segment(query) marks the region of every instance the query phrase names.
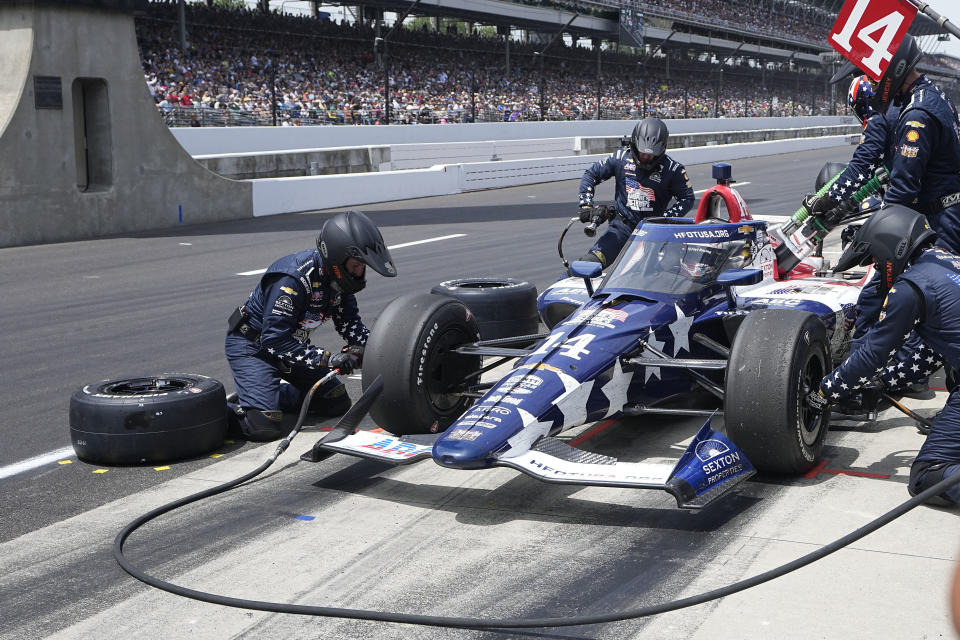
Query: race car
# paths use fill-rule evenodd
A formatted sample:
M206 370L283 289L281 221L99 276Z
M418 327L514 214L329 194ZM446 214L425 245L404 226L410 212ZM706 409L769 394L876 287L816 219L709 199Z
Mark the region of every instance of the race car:
M701 508L759 471L800 474L816 464L829 426L829 416L809 409L804 398L848 352L855 302L870 273L856 281L824 276L822 258L813 257L786 275L778 271L766 221L753 219L741 197L721 179L703 196L696 218L653 218L640 224L605 275L597 262L573 262L573 276L552 284L536 300L540 317L550 332L481 341L476 319L461 301L437 293L405 295L391 303L378 320L369 339L363 370L364 388L383 383L370 413L380 430L333 429L304 458L313 460L335 451L400 464L428 458L452 470L507 466L547 482L663 489L672 494L681 508ZM558 436L571 429L607 418L649 414L704 416L705 423L676 463L626 462L573 447ZM512 368L497 380L481 382L483 373L512 361ZM711 417L722 414L725 434L711 428Z

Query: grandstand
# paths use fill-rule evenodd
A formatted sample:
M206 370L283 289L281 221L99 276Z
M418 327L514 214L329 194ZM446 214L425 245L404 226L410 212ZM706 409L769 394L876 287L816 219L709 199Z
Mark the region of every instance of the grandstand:
M843 0L652 0L641 4L631 0L420 0L372 0L343 6L348 18L339 21L324 19L324 6L314 2L312 15L291 15L283 12L289 2L259 1L251 8L221 2L181 3L171 0L151 2L136 24L144 75L161 113L170 126L428 123L536 120L635 119L650 115L673 118L844 114L844 88L828 85L837 61L825 38ZM946 56L928 56L920 67L955 97L960 61ZM640 18L637 38L623 40L620 27L621 14ZM939 27L925 16L918 16L910 30L917 35L935 35ZM414 4L413 10L400 29L389 24ZM375 50L374 41L389 36L389 42Z

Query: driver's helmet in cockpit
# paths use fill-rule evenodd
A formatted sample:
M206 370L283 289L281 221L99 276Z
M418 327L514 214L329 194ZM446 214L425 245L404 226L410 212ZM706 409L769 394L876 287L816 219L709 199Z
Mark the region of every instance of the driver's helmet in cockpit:
M713 281L721 271L745 268L752 260L751 243L747 240L739 239L722 242L706 243L666 242L660 251L660 264L663 271L676 273L693 282L700 283Z

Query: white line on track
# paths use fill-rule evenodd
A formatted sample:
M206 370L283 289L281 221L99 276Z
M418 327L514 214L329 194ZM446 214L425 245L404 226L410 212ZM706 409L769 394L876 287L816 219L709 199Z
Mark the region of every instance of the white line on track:
M0 468L0 479L2 479L16 475L65 458L73 457L75 454L73 447L68 447L34 457L9 465Z
M460 233L431 238L389 246L387 248L390 250L434 242L466 236L467 234ZM259 275L263 274L266 270L265 268L261 269L236 273L236 275L243 276Z

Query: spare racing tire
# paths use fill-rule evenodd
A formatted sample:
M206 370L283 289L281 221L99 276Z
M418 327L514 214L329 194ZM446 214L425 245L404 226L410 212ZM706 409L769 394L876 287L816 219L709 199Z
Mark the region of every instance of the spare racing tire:
M442 432L473 403L474 399L457 393L457 387L479 383L479 370L482 365L482 357L456 354L451 351L457 346L480 340L480 332L475 316L460 302L450 297L431 294L409 294L396 299L389 304L377 320L366 343L362 372L362 385L365 390L380 375L383 380L383 390L371 408L371 417L380 427L397 435Z
M450 279L432 288L431 293L453 297L461 302L476 316L480 330L481 339L486 340L536 334L539 330L539 316L537 310L537 288L532 283L508 278L477 278Z
M726 369L726 386L724 408L724 421L727 434L760 471L790 474L802 473L813 467L821 452L829 424L829 414L820 415L808 407L805 398L831 369L831 355L824 325L814 314L788 309L765 309L752 312L745 317L736 334Z
M224 387L218 380L198 374L166 373L157 376L108 380L85 386L71 397L69 415L71 439L79 460L104 465L125 465L164 462L194 456L213 450L223 444L227 428L227 420Z

